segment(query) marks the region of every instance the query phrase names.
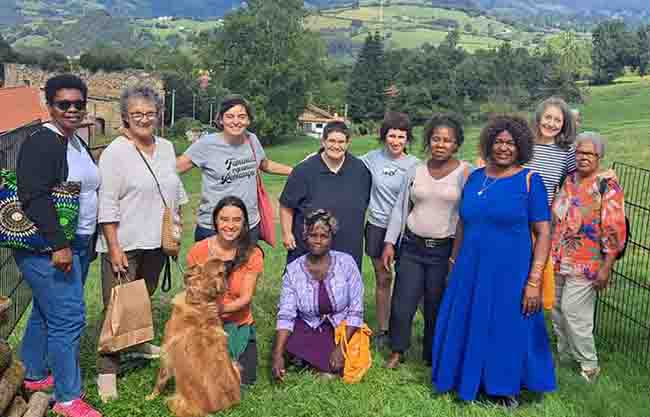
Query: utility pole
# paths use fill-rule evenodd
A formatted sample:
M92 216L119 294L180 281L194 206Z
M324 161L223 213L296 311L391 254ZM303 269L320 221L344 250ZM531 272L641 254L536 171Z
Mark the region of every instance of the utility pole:
M172 92L171 112L171 127L173 127L175 123L175 89L173 89Z
M196 119L196 94L194 93L193 92L192 110L192 117L195 121Z

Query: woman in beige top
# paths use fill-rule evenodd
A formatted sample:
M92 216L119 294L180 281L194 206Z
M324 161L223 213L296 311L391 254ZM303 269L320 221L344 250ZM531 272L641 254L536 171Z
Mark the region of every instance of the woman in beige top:
M382 262L388 271L395 258L395 245L399 242L399 258L396 264L396 276L391 307L389 330L391 353L384 366L388 368L397 368L410 344L412 321L420 299L424 298L424 322L423 360L430 366L431 362L431 346L438 307L442 298L449 267L453 262L454 237L458 220L458 207L463 187L470 170L469 164L456 159L454 155L464 140L462 124L453 114L435 114L429 122L423 137L424 149L430 156L427 161L412 168L404 179L397 202L392 211L386 234Z
M161 248L162 217L165 206L169 206L180 216L180 205L185 204L188 200L175 168L175 153L173 144L166 139L154 136L154 131L159 122L162 105L159 95L150 86L134 86L124 90L120 103L124 127L121 135L111 142L102 154L99 165L101 184L99 192L98 219L101 229L97 250L101 255L102 292L104 306L107 307L119 273L125 280L143 279L151 296L157 288L160 274L167 259ZM97 359L98 381L98 393L103 402L117 398L116 377L119 371L120 352L110 354L100 354ZM131 356L151 359L160 356L160 347L146 343L130 349Z

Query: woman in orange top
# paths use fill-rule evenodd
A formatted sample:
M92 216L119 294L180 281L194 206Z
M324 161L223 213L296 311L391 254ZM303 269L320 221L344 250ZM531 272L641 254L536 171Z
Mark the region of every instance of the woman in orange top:
M228 196L219 201L212 214L213 224L216 234L197 243L191 248L187 256L188 267L198 264L202 264L213 258L218 258L226 263L226 272L228 279L228 288L219 311L209 313L220 314L224 323L224 329L228 334L228 347L231 358L239 362L242 368L242 385L252 385L256 380L257 356L256 333L251 307L258 277L263 271L263 252L251 241L248 213L242 200L238 197Z
M595 381L600 372L593 334L596 293L608 286L612 267L618 255L625 248L626 226L623 190L614 177L600 172L600 164L605 152L605 141L598 133L584 132L576 140L577 171L568 176L553 203L553 217L552 254L556 275L556 302L552 314L553 325L557 338L559 358L562 362L573 359L580 364L581 376L589 382Z

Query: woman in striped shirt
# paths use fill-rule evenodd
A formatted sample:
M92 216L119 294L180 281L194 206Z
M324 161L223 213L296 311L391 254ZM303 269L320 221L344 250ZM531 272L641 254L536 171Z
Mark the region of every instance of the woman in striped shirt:
M566 176L576 170L575 149L572 143L575 139L575 126L572 114L566 102L558 97L550 97L539 104L535 113L534 130L536 137L533 158L524 166L540 174L547 191L549 206L552 203L556 190Z

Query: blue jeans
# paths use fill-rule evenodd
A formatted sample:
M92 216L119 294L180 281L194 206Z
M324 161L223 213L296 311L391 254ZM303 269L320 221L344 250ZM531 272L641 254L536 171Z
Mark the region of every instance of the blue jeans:
M202 227L202 226L197 225L195 231L194 237L196 242L203 240L216 234L215 230ZM259 227L255 225L249 232L251 239L252 244L257 244L259 237Z
M14 257L20 271L31 288L33 305L31 314L28 320L21 348L21 357L26 368L26 378L32 380L40 380L48 376L48 370L51 369L55 382L55 401L64 402L79 398L81 393L81 378L79 360L80 339L85 327L84 285L89 267L89 248L91 236L77 235L71 244L73 255L72 271L64 273L52 266L50 254L43 254L22 250L14 250Z

